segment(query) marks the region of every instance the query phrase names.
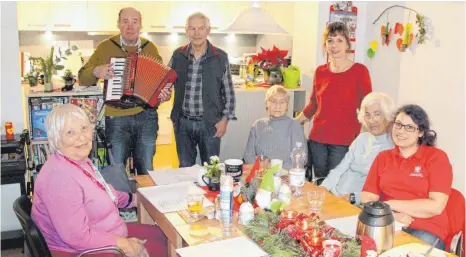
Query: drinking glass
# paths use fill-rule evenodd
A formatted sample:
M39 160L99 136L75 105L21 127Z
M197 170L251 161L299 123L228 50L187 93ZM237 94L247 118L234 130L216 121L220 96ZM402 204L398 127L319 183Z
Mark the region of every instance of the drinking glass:
M194 194L192 195L188 195L187 198L187 203L189 215L194 218L196 218L200 216L202 209L204 196L201 194Z
M309 204L310 210L312 213L319 214L321 211L325 197L325 192L321 191L311 191L307 193L308 197Z

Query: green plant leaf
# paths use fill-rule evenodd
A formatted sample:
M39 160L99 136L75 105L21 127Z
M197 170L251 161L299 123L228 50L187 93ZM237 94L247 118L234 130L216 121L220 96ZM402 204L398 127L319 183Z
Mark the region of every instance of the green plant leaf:
M66 55L69 56L72 54L71 50L69 49L68 48L65 52Z
M78 46L74 45L72 47L71 45L71 50L75 51L78 50Z
M56 70L60 70L64 69L64 66L62 65L55 65L53 68Z
M62 56L61 47L59 47L58 50L59 55Z
M65 57L61 57L62 59L67 60L67 58Z

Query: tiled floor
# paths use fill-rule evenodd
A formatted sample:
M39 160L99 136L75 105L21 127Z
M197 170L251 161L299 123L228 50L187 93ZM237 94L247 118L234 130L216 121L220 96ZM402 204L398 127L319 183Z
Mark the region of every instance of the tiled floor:
M14 249L2 250L1 252L1 256L4 257L23 257L22 249L20 248L16 248L18 249Z

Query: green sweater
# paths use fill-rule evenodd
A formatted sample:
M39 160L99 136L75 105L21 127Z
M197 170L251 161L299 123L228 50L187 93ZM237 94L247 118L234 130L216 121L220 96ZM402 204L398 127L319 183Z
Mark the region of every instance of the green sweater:
M91 86L96 85L98 78L93 75L93 69L97 66L110 63L110 57L126 57L126 53L113 43L110 39L121 45L120 38L120 34L118 34L102 41L97 47L87 63L79 70L79 80L81 85L86 86ZM134 115L144 110L142 107L138 107L127 109L122 109L116 108L106 105L105 108L105 116L123 116ZM141 54L151 55L162 63L162 58L156 45L152 42L150 42L142 49ZM129 52L135 52L138 48L135 46L122 46ZM149 40L140 36L141 41L141 45L144 45Z

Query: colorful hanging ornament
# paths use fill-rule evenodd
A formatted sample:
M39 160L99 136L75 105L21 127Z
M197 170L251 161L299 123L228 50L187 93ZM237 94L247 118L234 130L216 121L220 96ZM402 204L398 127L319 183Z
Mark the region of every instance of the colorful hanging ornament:
M401 23L396 23L394 30L394 33L400 35L398 36L402 36L403 35L404 27Z
M371 40L370 47L367 51L367 56L371 59L373 59L375 57L375 53L378 46L378 42L377 40L373 40L372 42Z
M390 42L393 32L392 28L389 27L389 24L388 21L386 26L382 26L381 29L382 45L384 45L388 46Z

